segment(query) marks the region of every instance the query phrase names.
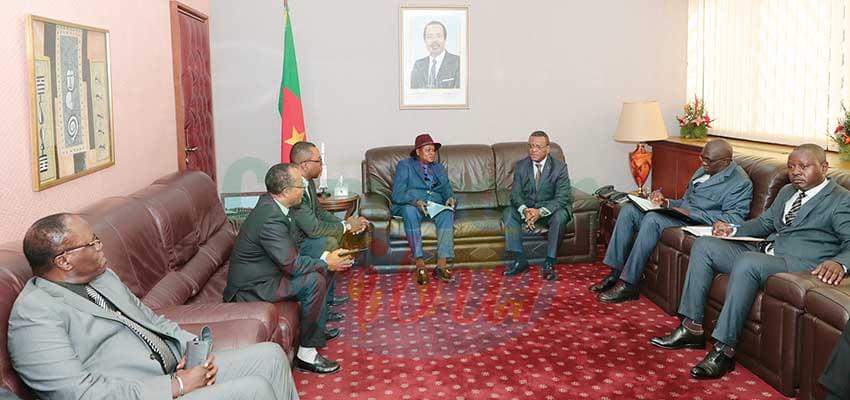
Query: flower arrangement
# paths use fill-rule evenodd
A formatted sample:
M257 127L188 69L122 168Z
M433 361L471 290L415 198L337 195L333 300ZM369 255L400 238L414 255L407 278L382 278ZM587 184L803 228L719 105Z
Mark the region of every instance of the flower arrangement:
M685 115L676 117L679 123L681 137L688 139L700 139L706 137L708 129L711 128L711 124L714 120L710 118L704 107L704 102L701 102L699 98L695 96L694 102L685 104L684 109Z
M850 132L848 132L849 127L847 125L850 120L850 110L847 109L842 102L842 114L838 120L838 125L830 136L830 137L837 145L839 149L839 155L842 160L850 160Z

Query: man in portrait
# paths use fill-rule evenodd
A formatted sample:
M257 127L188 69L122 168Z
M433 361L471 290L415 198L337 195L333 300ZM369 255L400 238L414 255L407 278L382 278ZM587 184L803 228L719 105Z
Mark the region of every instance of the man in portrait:
M411 89L433 89L460 88L460 57L445 50L445 44L447 33L445 25L438 21L431 21L424 27L423 38L429 55L416 61L411 72Z

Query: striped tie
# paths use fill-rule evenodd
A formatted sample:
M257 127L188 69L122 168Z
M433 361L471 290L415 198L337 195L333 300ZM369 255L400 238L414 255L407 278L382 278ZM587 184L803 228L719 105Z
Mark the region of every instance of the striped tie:
M120 321L123 323L145 343L157 355L164 373L168 374L176 370L177 360L171 350L159 335L151 331L132 320L126 317L113 305L109 302L98 292L86 284L85 289L89 297L100 307L105 310L115 313Z
M785 216L785 225L791 225L795 219L801 207L802 203L802 199L806 196L805 192L801 191L800 193L793 203L791 207Z

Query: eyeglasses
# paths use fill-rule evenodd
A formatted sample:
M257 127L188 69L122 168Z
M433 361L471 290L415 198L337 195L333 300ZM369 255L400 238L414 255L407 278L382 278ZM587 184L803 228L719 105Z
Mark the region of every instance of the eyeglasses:
M706 164L710 164L727 159L728 159L728 157L724 157L715 159L710 159L704 156L700 156L700 160L704 163Z
M549 146L548 144L544 145L530 144L528 144L528 148L534 150L541 150Z
M289 188L297 188L304 189L308 186L301 185L299 186L293 185L291 186L285 186L284 189Z
M302 161L302 163L314 162L316 163L323 164L323 159L321 158L317 159L319 160L314 160L310 159Z
M87 248L92 247L96 249L102 249L102 243L98 236L93 234L93 240L82 245L66 249L54 256L54 258L66 255L73 252L81 250Z

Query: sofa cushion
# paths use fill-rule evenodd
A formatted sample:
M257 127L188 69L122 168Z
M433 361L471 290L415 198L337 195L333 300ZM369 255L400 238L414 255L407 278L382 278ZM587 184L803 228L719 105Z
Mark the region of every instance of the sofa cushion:
M747 173L753 185L753 196L750 208L750 212L747 219L751 219L757 217L767 209L772 203L781 188L788 183L786 161L774 158L768 158L752 155L736 155L734 158L735 162Z
M459 210L455 212L454 231L454 238L474 237L503 236L502 219L502 214L500 210L489 209L491 210ZM390 222L390 239L406 239L406 235L404 231L403 219L396 217ZM436 229L435 224L431 221L423 221L421 225L421 230L423 239L430 240L436 240Z
M492 146L495 162L495 181L497 201L499 207L504 207L510 205L510 195L514 171L516 162L528 156L527 146L527 142L505 142L503 143L497 143ZM550 145L550 155L564 161L564 155L560 146L556 143L552 142Z

